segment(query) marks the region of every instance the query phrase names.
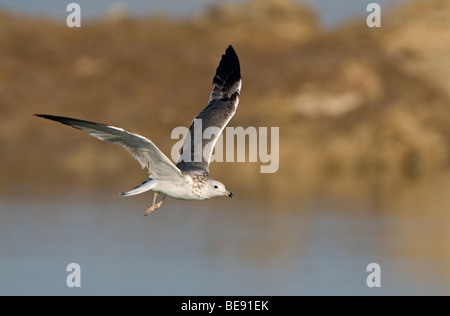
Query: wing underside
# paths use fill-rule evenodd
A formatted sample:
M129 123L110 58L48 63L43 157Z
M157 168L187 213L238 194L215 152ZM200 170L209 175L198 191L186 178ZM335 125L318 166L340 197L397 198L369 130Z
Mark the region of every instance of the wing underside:
M183 170L187 169L198 168L204 169L208 171L213 149L216 143L218 138L235 113L239 102L240 92L242 83L241 78L239 60L233 48L230 45L222 57L213 80L213 87L208 104L194 119L190 126L189 131L184 141L183 146L180 151L180 156L178 160L177 167ZM208 137L202 137L208 133ZM209 132L205 133L206 129Z
M156 145L148 139L140 135L132 133L121 128L82 120L59 116L50 115L36 114L36 116L55 121L82 130L89 132L93 136L101 140L117 144L123 147L141 164L142 168L148 168L149 174L156 179L172 179L181 177L181 171L158 149Z

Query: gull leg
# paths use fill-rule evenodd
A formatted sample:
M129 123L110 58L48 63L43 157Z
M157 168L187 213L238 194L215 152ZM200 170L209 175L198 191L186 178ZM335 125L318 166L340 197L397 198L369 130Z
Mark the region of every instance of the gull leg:
M152 204L148 206L148 208L144 214L145 216L149 215L152 211L159 207L160 205L158 207L154 207L156 206L155 204L157 197L159 194L158 192L154 192L153 202Z
M155 203L154 209L155 209L159 208L162 204L166 196L162 194L162 197L160 201L156 204Z

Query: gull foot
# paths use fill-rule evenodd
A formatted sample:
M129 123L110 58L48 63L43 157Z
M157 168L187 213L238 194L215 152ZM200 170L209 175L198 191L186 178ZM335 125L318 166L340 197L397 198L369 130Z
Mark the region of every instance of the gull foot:
M147 216L151 213L156 209L155 205L149 205L148 208L144 214L146 216Z
M157 198L158 194L159 193L155 192L153 202L153 204L149 205L148 208L144 214L146 216L147 216L162 205L164 198L165 200L165 195L163 195L162 199L157 203L155 203Z
M151 213L156 209L160 207L161 206L163 201L161 201L155 204L151 205L149 205L149 206L145 213L143 214L146 216L147 216Z

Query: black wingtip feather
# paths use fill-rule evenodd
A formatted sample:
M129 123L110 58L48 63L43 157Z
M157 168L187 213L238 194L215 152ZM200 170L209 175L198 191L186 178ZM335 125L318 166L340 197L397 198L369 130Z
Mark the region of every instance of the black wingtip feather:
M51 120L59 122L63 124L69 125L71 125L67 122L72 121L84 122L84 121L76 119L60 116L51 115L43 114L34 114L35 116Z
M240 66L239 60L237 55L233 47L230 44L223 56L222 54L222 58L216 71L216 74L213 80L213 84L218 84L216 85L222 86L222 91L225 91L232 87L235 83L241 79Z
M34 116L35 116L51 120L53 120L68 119L65 117L57 116L53 115L43 114L34 114Z
M40 117L42 118L51 120L56 121L63 123L63 120L68 119L68 118L52 115L42 114L34 114L35 116Z
M55 121L60 123L66 125L70 126L76 129L82 129L79 127L75 125L82 124L91 124L99 126L106 126L106 125L99 123L82 120L78 119L61 116L50 115L44 114L34 114L35 116Z
M34 116L45 118L47 118L51 117L51 115L41 114L34 114Z

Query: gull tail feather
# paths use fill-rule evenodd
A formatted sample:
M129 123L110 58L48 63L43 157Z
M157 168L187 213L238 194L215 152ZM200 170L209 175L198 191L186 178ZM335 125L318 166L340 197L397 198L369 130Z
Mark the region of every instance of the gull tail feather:
M126 192L122 192L117 195L119 196L131 196L140 194L153 189L156 185L156 181L153 179L149 179L137 187L131 190Z

